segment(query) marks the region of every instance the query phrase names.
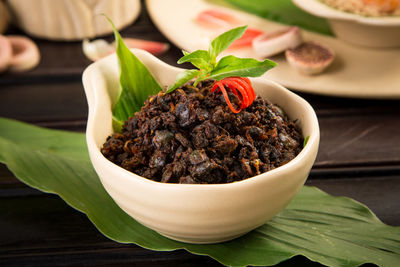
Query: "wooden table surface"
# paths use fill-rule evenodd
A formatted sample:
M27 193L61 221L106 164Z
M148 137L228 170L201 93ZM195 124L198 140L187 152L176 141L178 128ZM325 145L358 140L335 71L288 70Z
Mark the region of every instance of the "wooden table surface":
M333 195L351 197L367 205L384 222L391 225L400 225L400 100L367 100L338 98L298 93L314 107L319 120L321 132L321 141L318 157L306 184L316 186ZM5 165L0 166L0 265L7 266L108 265L163 266L220 266L211 258L191 254L185 251L163 252L152 251L133 245L119 244L108 239L100 234L84 215L71 208L57 196L43 193L27 186L17 180ZM34 70L19 74L5 73L0 75L0 116L19 120L46 127L83 132L86 126L87 106L81 80L82 70L91 63L83 55L80 42L56 42L34 39L39 47L42 58L40 65ZM122 32L122 36L168 42L152 23L144 9L139 18ZM174 66L182 52L171 44L170 50L159 58ZM299 256L278 265L282 266L299 266L301 262L311 266L320 266L303 257ZM23 34L14 28L9 33ZM113 36L109 35L107 39L112 40Z

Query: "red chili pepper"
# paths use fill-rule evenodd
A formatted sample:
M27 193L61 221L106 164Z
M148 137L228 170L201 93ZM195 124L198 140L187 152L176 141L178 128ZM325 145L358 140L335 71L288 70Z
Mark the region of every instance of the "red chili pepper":
M215 82L210 92L217 92L221 91L224 97L227 104L233 113L239 113L242 109L246 108L251 105L255 98L255 93L253 88L249 79L245 77L229 77ZM230 101L225 87L228 87L232 92L234 94L238 97L241 102L239 109L235 109Z
M230 48L239 48L249 46L253 45L252 44L253 39L263 33L263 31L253 28L247 28L242 37L234 41L229 47Z

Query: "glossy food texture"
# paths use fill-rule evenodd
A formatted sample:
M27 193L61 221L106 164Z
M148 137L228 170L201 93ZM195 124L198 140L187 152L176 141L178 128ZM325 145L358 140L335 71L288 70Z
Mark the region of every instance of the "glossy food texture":
M223 95L219 93L212 93L213 80L202 82L196 87L189 85L168 94L160 93L149 98L142 109L126 122L121 133L115 133L110 135L100 151L110 160L120 166L139 175L156 181L178 183L227 183L242 180L257 175L285 164L296 156L302 149L303 139L300 131L293 122L288 120L280 108L259 97L248 107L237 114L233 113L226 104ZM227 87L227 92L232 104L238 109L241 105L241 100Z

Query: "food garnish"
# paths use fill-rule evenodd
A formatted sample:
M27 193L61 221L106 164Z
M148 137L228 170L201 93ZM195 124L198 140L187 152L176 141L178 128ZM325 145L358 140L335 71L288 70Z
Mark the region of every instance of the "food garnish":
M241 23L237 18L230 14L226 12L220 10L214 9L208 9L199 13L196 17L195 21L200 25L211 29L222 28L227 28L232 26L233 25L237 25Z
M251 46L254 41L254 39L263 34L264 32L260 30L253 28L247 28L245 32L242 37L232 43L229 47L229 49L234 49L238 48Z
M143 63L130 51L112 22L106 15L104 15L109 21L113 28L116 45L116 52L118 60L120 75L119 83L120 85L118 96L116 101L113 106L113 127L116 132L120 131L125 121L135 113L140 110L143 104L148 97L162 91L162 88Z
M129 49L130 48L135 48L144 50L154 55L160 55L167 51L170 47L168 43L153 41L146 40L134 38L123 38L123 40ZM115 46L115 42L113 45Z
M287 27L273 31L267 32L254 28L247 28L242 36L229 45L228 49L242 49L240 48L252 49L258 58L267 58L285 52L290 65L302 73L309 74L317 74L322 72L326 67L330 65L334 57L334 53L331 49L327 48L320 43L318 48L313 45L307 44L301 45L303 42L300 29L295 26L291 27ZM240 20L231 14L220 10L210 9L202 11L198 14L195 20L199 25L210 29L219 31L223 28L239 24ZM190 71L179 76L180 79L193 78L198 74L194 71ZM379 2L382 0L358 0L363 1ZM234 112L238 112L242 109L235 109L234 107L230 109ZM228 97L227 104L231 107ZM295 50L298 46L300 48ZM331 56L325 57L329 54ZM222 90L217 90L223 92Z
M197 50L191 53L183 51L184 56L178 60L178 64L189 62L198 68L187 70L179 74L174 85L170 86L165 93L169 93L180 87L191 80L195 78L194 85L195 86L202 81L211 79L215 81L214 89L213 91L222 93L226 101L232 112L236 113L250 105L255 98L254 90L249 79L245 79L245 77L256 77L260 76L278 64L270 60L259 61L251 58L240 58L230 55L223 57L217 62L217 57L222 51L226 49L235 41L242 37L248 26L244 26L235 28L220 35L212 41L208 50ZM232 105L226 90L230 90L234 94L238 96L241 101L240 109L235 109Z
M114 52L115 51L111 45L110 43L103 39L99 39L91 41L87 40L89 39L84 39L82 45L83 52L86 57L92 61L96 61Z
M303 148L306 146L310 137L311 136L306 136L304 139L303 144Z
M232 27L242 24L241 20L234 16L226 12L220 10L214 9L210 9L202 11L198 14L195 20L198 24L209 29L214 30L225 30ZM255 38L263 33L261 30L253 28L248 27L242 36L242 37L234 41L229 47L230 49L234 49L246 47L250 47L254 38Z
M335 56L333 50L317 42L309 41L310 42L305 42L293 49L289 49L285 52L286 58L290 65L297 69L301 73L311 75L320 73L326 69L333 61Z
M276 31L263 33L255 38L252 42L252 46L257 55L261 57L269 57L283 52L289 49L296 47L302 43L302 39L300 31L298 27L287 27L289 28L281 29Z
M99 39L91 41L84 39L82 45L83 51L86 57L93 61L98 60L116 51L116 43L110 43L103 39ZM136 48L144 50L149 52L155 55L159 55L163 53L169 49L169 44L160 42L144 40L140 39L132 38L123 38L125 45L129 48Z
M241 109L247 108L253 102L256 97L255 93L250 81L247 77L228 77L230 78L225 78L219 81L215 82L210 92L217 92L221 91L225 99L227 104L233 113L239 113ZM226 91L225 86L231 89L232 93L239 97L241 104L240 108L238 110L233 107L230 101Z

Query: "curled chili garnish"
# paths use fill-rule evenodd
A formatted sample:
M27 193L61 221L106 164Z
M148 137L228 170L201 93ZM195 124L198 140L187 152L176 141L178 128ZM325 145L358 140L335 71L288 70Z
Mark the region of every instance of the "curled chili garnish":
M240 58L233 55L228 55L217 60L217 56L224 50L231 46L236 41L240 41L242 36L245 36L247 26L242 26L230 30L220 35L210 42L210 46L208 50L197 50L190 53L183 50L184 56L178 60L178 64L190 62L198 69L188 69L178 74L175 83L167 88L165 93L169 93L183 86L184 84L194 80L193 86L197 86L199 82L207 80L216 80L211 89L212 93L221 91L228 105L232 112L237 113L251 105L255 98L255 93L250 81L247 77L258 77L262 75L268 70L276 66L276 63L267 59L261 61L251 58ZM229 90L238 97L240 101L240 105L238 109L233 106L228 96L227 90Z
M222 79L221 81L216 81L212 87L211 92L217 92L221 91L229 108L230 108L233 113L239 113L242 109L246 108L251 105L255 98L255 93L250 81L247 77L230 77ZM239 109L235 109L232 104L228 96L226 89L226 87L230 89L234 95L238 96L238 97L241 102Z

